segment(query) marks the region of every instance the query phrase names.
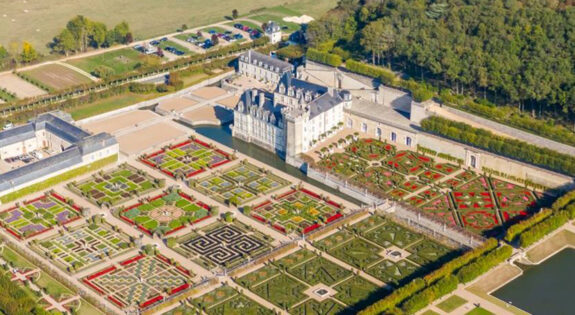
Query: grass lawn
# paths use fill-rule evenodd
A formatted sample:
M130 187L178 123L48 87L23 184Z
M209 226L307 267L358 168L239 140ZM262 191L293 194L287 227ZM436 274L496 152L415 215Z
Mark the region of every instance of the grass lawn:
M282 28L282 32L286 33L290 33L299 30L301 26L298 24L290 22L283 21L282 16L280 16L272 14L261 14L259 15L249 16L250 19L258 21L264 23L264 22L273 21L279 24ZM284 30L284 26L288 28Z
M92 83L92 80L84 75L65 66L57 64L51 64L39 67L23 72L26 75L38 81L55 90L64 89L82 84Z
M444 301L438 304L437 305L438 308L448 313L449 313L453 311L468 302L466 300L460 296L454 295Z
M201 30L204 36L210 35L211 38L211 34L208 32L211 30L215 31L218 33L224 33L228 30L221 27L215 26L210 26L212 27L207 27Z
M249 27L256 30L261 31L261 23L260 25L253 23L254 22L239 19L233 22L227 23L225 24L233 27L234 24L239 23L241 24Z
M440 315L440 314L432 310L428 310L424 312L420 315Z
M140 63L143 56L137 51L131 48L125 48L106 53L68 61L68 63L81 69L91 74L97 66L102 65L106 66L114 70L115 74L120 74L129 72L135 70L136 66Z
M22 42L23 40L30 41L34 47L42 53L49 53L46 45L57 35L70 19L77 15L83 15L91 19L105 23L109 30L122 21L126 21L135 35L135 40L154 37L174 32L184 23L189 27L196 27L222 21L236 8L242 16L258 8L285 5L289 8L318 18L322 13L335 6L337 0L251 0L247 1L225 0L209 2L202 0L166 0L162 1L148 0L102 0L98 1L84 0L58 0L26 1L0 0L0 7L7 18L0 18L0 44L6 47L13 41Z
M126 94L112 97L100 100L94 103L86 104L67 110L72 116L74 120L78 120L93 116L128 106L150 99L161 96L160 94L146 94L144 95L132 93L128 93Z
M35 268L35 266L26 259L14 251L10 248L4 245L1 255L5 261L13 263L15 267L24 268Z
M493 315L493 313L483 308L479 307L478 307L467 313L465 314L468 315Z
M94 306L86 301L87 300L82 299L81 302L80 306L77 312L77 314L86 315L103 315L104 313Z

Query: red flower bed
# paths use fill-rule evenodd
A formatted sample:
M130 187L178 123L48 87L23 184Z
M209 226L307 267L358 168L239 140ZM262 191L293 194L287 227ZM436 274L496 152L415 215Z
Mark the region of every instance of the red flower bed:
M291 190L283 194L276 197L276 199L281 199L290 195L296 192L296 190L294 189ZM256 207L258 208L264 205L266 203L262 204ZM267 201L267 203L272 203L269 201Z
M341 208L341 205L331 200L327 200L327 203L339 209Z
M52 196L60 201L64 203L67 203L66 199L60 195L55 192L52 192L51 195Z
M140 305L141 308L145 308L146 307L162 300L164 298L160 295L157 296L147 301Z
M127 260L120 263L121 266L124 266L130 264L139 260L145 257L144 255L139 255L137 256Z
M186 225L182 225L169 231L165 233L165 235L169 235L178 231L186 227L184 226Z
M187 284L184 284L176 288L171 290L170 293L170 295L173 295L190 287L190 285L186 283Z
M267 221L267 220L257 215L253 214L251 216L255 219L263 223L266 223Z
M286 231L284 227L274 224L272 227L277 230L283 233L286 233Z
M314 224L308 227L303 230L303 234L306 234L320 227L320 224L316 224L318 223Z
M92 280L103 275L113 271L117 269L116 268L115 266L112 266L108 268L96 273L89 276L86 280Z
M328 223L329 223L338 219L342 217L343 217L343 215L339 213L336 214L330 217L325 221Z
M122 303L118 300L114 298L114 297L110 295L110 296L107 297L109 300L113 302L117 305L121 307L125 306L122 304L124 303Z
M174 149L179 148L186 145L191 143L191 141L189 140L172 146L171 145L170 150Z
M227 159L222 161L221 161L217 163L211 165L210 168L215 168L219 166L223 165L230 162L231 161Z
M207 215L203 217L196 220L192 222L192 224L196 224L200 222L209 218L210 216L211 215Z
M302 188L301 191L317 199L321 199L320 195L319 195L304 188Z
M151 236L152 235L151 231L150 231L142 226L141 225L137 225L137 228L149 235Z
M21 240L22 239L20 235L14 231L9 228L6 227L7 232L8 232L17 238Z
M157 258L164 262L165 263L171 265L170 260L164 256L160 254L157 254L156 257Z
M186 175L186 178L190 178L191 177L199 174L204 172L206 170L202 169L199 169Z
M194 142L196 142L196 143L201 145L207 148L209 148L209 144L207 144L207 143L196 138L195 140L194 138Z
M96 291L101 294L105 294L105 292L93 284L87 279L84 279L83 281L85 284L89 286Z

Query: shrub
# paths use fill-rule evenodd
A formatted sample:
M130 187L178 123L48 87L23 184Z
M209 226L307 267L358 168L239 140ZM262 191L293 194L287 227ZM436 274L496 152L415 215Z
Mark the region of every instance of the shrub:
M156 91L156 86L155 84L151 84L132 82L134 83L130 83L129 88L130 92L141 94L146 94L151 93Z
M394 72L389 69L381 67L370 65L350 59L346 60L346 67L349 71L367 76L378 79L383 83L389 85L396 86L396 77Z
M422 120L421 127L426 131L438 135L504 156L528 163L536 165L571 176L575 176L575 158L569 155L548 149L539 147L526 142L496 135L489 131L484 129L476 128L464 123L452 121L438 116L433 116Z
M458 278L452 275L448 275L438 281L434 284L430 286L406 300L402 305L402 310L409 314L412 314L422 309L428 305L435 300L457 289L458 283L459 283Z
M424 102L432 98L434 95L433 91L427 89L424 86L412 91L412 96L414 100L414 101L419 102L419 103Z
M543 220L552 214L552 210L548 209L544 209L529 218L519 222L513 225L507 229L506 234L504 239L508 242L513 242L519 234L535 225Z
M527 247L533 244L542 238L560 227L569 221L570 217L568 211L563 211L563 210L554 213L550 216L541 222L535 225L523 233L519 237L519 245L522 247Z
M559 210L563 208L574 201L575 199L575 190L573 190L569 192L558 198L551 206L553 210Z
M365 315L378 314L383 313L396 307L400 303L404 300L417 292L421 290L425 287L425 281L420 278L416 278L406 285L399 288L394 291L389 295L368 307L364 310L359 313Z
M115 73L114 69L104 65L97 65L99 66L95 67L91 74L97 77L105 80L113 76Z

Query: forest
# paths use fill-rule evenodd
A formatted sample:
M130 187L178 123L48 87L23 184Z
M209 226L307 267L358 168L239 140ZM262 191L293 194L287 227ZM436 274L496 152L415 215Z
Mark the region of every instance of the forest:
M489 105L510 105L533 116L559 118L572 123L575 116L575 11L573 0L413 0L341 0L337 6L320 19L310 24L307 29L308 43L311 48L341 56L343 60L353 58L388 67L412 78L430 83L437 89L448 89L457 94L471 95Z

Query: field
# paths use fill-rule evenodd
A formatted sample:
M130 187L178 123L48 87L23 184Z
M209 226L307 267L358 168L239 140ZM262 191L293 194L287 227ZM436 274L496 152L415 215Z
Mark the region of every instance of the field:
M457 225L479 234L490 234L500 226L523 218L536 208L539 196L527 189L505 181L480 175L468 170L463 170L455 164L436 162L433 158L411 151L397 151L394 145L374 139L362 139L354 140L349 136L337 142L345 144L344 151L331 154L324 154L316 165L323 170L348 179L348 181L359 187L365 188L377 194L384 194L389 198L403 201L419 209L426 214L453 226Z
M200 230L181 237L177 240L176 251L206 267L207 269L211 269L215 266L230 268L242 263L246 261L249 256L253 258L263 253L271 248L270 243L271 238L240 223L229 224L215 223Z
M72 191L82 196L91 202L101 207L105 205L109 208L127 201L162 187L164 182L152 177L146 173L126 164L104 173L103 171L93 174L90 178L78 183L74 181L68 184L68 188Z
M105 53L83 58L70 60L68 63L89 73L93 73L94 69L99 66L106 66L113 70L115 74L121 74L130 72L135 70L138 64L142 63L143 56L137 51L131 48L125 48Z
M81 210L77 205L69 205L65 199L56 193L51 193L30 201L26 201L21 204L0 213L0 222L5 229L10 233L20 239L34 236L47 231L58 225L63 225L80 218Z
M112 257L128 250L131 246L128 236L124 234L113 231L109 224L103 222L101 223L92 223L71 229L61 236L60 234L43 239L34 244L35 248L41 252L43 256L47 256L58 266L69 271L74 272L101 262L107 257Z
M206 205L199 201L195 201L192 197L175 190L173 190L145 200L122 210L120 216L123 220L135 225L141 230L151 235L156 232L165 234L169 234L184 227L189 223L194 223L206 218L210 215L210 206Z
M237 9L243 16L253 9L282 5L312 16L318 17L338 3L334 0L319 1L303 0L253 0L240 2L232 0L225 0L207 4L202 0L181 1L177 0L156 1L146 0L129 0L125 1L105 0L96 2L85 0L74 1L54 0L15 2L10 0L0 0L0 6L6 17L0 19L0 44L7 47L10 42L23 40L30 41L41 53L47 53L46 44L52 40L66 24L68 20L79 14L94 20L106 23L109 28L122 21L127 21L134 33L136 39L148 38L174 32L184 24L190 27L205 25L224 20L224 15L231 15L232 9Z
M188 178L204 172L206 168L215 168L231 161L231 158L229 154L218 149L214 148L200 140L196 139L192 139L172 146L167 149L164 149L143 157L141 161L146 164L160 170L171 177L178 178Z
M153 98L162 96L154 93L150 94L145 94L127 93L125 94L111 97L87 104L84 104L67 110L72 116L73 120L79 120L100 114L128 106Z
M267 194L287 186L291 182L274 175L269 171L248 163L241 163L225 171L218 175L214 175L196 180L192 179L189 183L190 187L204 194L221 203L229 203L237 205L242 205L262 194Z
M302 234L306 234L341 217L342 206L330 200L323 200L320 196L304 188L297 190L292 190L277 197L272 201L269 200L253 207L250 215L258 221L271 224L273 228L283 233L290 233L294 231Z
M83 279L83 282L121 308L127 307L133 304L143 308L163 300L164 298L186 289L190 286L190 279L191 275L189 271L171 264L168 259L160 255L154 256L149 256L139 255L102 270Z
M34 69L22 72L23 74L33 79L38 81L54 90L58 90L65 89L79 85L91 83L93 81L84 75L65 66L57 64L50 64L43 66L34 68Z
M7 73L0 76L0 88L6 89L8 91L15 94L17 98L24 98L33 97L45 94L47 92L43 90L12 73Z

